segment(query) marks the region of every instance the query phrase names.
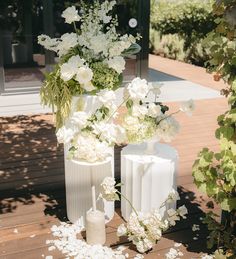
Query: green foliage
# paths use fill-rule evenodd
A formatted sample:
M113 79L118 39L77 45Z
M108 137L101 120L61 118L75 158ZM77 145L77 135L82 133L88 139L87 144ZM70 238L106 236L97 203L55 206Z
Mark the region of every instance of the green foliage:
M188 1L180 1L152 0L151 19L151 50L155 53L160 54L163 52L166 57L199 65L204 65L204 62L209 59L209 54L208 47L202 44L202 39L211 31L215 28L214 17L212 13L212 0L204 1L200 0ZM154 30L157 33L153 33Z
M152 4L153 6L151 19L152 27L157 30L162 34L177 34L181 35L186 39L185 46L188 47L193 42L197 39L205 37L206 34L211 31L215 28L214 17L212 14L212 1L204 1L200 0L188 1L173 1L159 0Z
M54 71L46 75L46 80L45 80L40 92L42 105L48 105L46 106L52 107L53 113L55 110L56 114L56 127L57 129L62 126L65 121L65 119L69 116L70 112L71 100L73 95L81 94L82 90L79 85L75 80L71 80L67 82L63 81L60 77L60 71L59 66L56 66Z
M228 83L228 88L221 91L228 99L230 109L218 117L218 123L219 127L214 134L219 141L220 147L219 153L215 153L206 148L201 151L198 158L193 165L193 172L194 180L199 189L206 193L210 197L214 199L221 207L223 212L223 218L220 224L214 218L215 214L211 213L207 216L205 222L208 226L210 233L208 244L210 248L217 246L218 249L215 254L215 258L235 258L236 250L236 42L236 15L235 17L236 4L236 0L218 0L215 5L214 13L219 16L216 20L216 29L210 33L204 41L204 44L210 48L211 58L209 61L209 70L216 73ZM234 14L229 20L229 14L233 10Z
M93 78L92 82L94 86L98 89L110 89L114 90L118 88L121 85L122 81L122 75L120 75L113 69L108 67L108 65L102 62L95 62L90 65L91 70L92 68L93 74Z
M170 34L164 35L161 37L159 32L151 28L150 33L150 45L151 51L155 54L163 56L169 58L178 60L183 61L185 60L184 44L184 40L177 34Z
M210 230L210 234L207 241L207 245L209 249L213 249L216 245L218 248L214 255L216 257L214 258L223 259L234 259L236 254L236 237L234 231L234 225L224 225L219 223L217 217L218 216L211 212L209 213L208 213L203 221L204 224L207 224L208 229ZM226 252L222 248L226 246L228 248ZM232 224L235 224L235 221L233 219L231 220Z

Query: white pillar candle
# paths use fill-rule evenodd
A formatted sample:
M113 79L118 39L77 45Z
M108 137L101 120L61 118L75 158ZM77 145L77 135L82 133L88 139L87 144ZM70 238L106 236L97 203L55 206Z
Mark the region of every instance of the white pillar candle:
M105 221L105 214L102 212L96 209L96 197L95 186L92 186L92 210L87 212L86 217L86 240L89 245L95 245L99 244L103 245L106 241Z

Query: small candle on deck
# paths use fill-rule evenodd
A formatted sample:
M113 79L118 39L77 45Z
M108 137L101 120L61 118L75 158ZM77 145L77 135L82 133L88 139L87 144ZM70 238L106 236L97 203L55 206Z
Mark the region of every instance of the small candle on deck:
M95 186L92 186L92 210L87 212L86 217L86 240L88 244L93 245L101 244L102 246L106 241L105 222L105 216L103 212L96 209L96 197Z

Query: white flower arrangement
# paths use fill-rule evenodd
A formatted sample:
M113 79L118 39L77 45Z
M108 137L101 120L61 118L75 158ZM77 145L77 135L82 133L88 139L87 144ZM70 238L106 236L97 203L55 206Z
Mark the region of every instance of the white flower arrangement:
M56 123L58 128L64 124L70 113L70 105L72 96L87 93L94 94L103 89L113 90L119 87L122 82L122 73L125 68L125 57L139 52L140 47L136 42L140 37L139 35L135 36L129 35L120 35L116 30L118 23L117 17L112 17L111 12L116 4L116 1L102 1L96 0L93 6L82 4L79 11L73 6L69 7L63 11L62 16L65 20L65 22L74 26L75 32L71 33L67 33L58 38L51 38L46 35L42 35L38 36L38 43L46 49L56 52L59 57L59 62L51 73L47 77L41 91L42 103L56 108Z
M186 102L184 109L180 108L177 112L167 114L168 107L158 102L147 102L146 98L149 92L153 91L153 86L143 79L135 78L124 91L124 95L120 105L117 105L117 98L114 91L105 89L99 92L97 96L100 104L94 113L87 113L83 111L74 112L66 121L65 125L60 128L57 132L58 142L66 144L70 152L70 157L77 160L83 160L92 163L104 160L111 155L110 148L117 144L118 145L130 143L138 143L155 137L163 140L169 142L175 137L179 130L179 125L173 115L181 111L188 112L189 102ZM119 114L119 108L126 107L128 112L124 114ZM190 101L192 106L192 101Z
M133 210L126 224L122 224L118 227L117 232L117 237L127 236L128 240L132 242L140 253L144 253L152 249L153 246L161 239L163 231L165 231L172 226L174 226L181 218L185 219L188 212L186 207L184 205L180 207L176 210L170 208L167 212L167 218L160 215L159 209L155 209L149 213L145 213L137 212L130 201L116 189L122 184L116 184L115 180L111 177L106 177L103 181L101 185L102 190L101 197L109 201L114 201L119 199L119 195L125 198L128 203L129 203ZM178 193L173 189L167 198L163 203L161 207L166 205L167 203L171 203L175 202L180 199Z

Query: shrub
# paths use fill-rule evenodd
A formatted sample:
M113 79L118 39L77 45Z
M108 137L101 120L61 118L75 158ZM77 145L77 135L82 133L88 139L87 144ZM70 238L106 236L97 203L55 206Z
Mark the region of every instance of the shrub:
M211 31L216 27L215 21L215 15L213 15L212 4L212 0L199 0L187 1L181 0L177 1L165 0L152 0L151 11L151 45L153 53L164 52L170 52L164 55L170 58L174 58L173 52L177 51L176 59L199 65L203 65L205 61L209 59L209 51L206 47L202 45L202 39ZM154 35L153 30L158 32L159 38L159 44L157 39L153 39ZM160 50L164 46L165 46L165 50ZM182 48L182 43L183 45L183 51Z

